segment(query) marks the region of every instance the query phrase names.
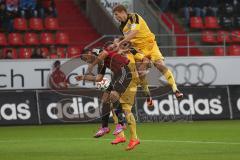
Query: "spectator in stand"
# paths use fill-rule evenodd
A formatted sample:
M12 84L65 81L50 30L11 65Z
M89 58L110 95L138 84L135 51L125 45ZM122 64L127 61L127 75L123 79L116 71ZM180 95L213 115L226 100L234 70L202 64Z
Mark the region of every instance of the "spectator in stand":
M235 16L240 16L240 0L235 0L234 3L234 12Z
M200 16L204 18L206 15L208 3L208 0L192 0L192 7L195 14L195 16Z
M185 22L186 20L185 24L188 26L189 26L190 16L192 14L194 14L194 16L201 16L203 19L206 15L208 3L208 0L183 0L182 4L184 12Z
M57 12L54 0L38 0L37 3L37 8L41 18L44 18L48 16L55 17L57 17Z
M6 26L6 16L5 12L6 14L5 9L5 1L4 0L0 0L0 23L1 21L0 26L1 29L6 27L3 26Z
M56 54L57 52L55 45L51 45L49 48L50 54Z
M50 57L53 58L62 58L60 53L58 52L57 51L56 46L55 45L51 45L49 48L50 53Z
M6 26L5 30L9 31L7 32L12 32L13 30L13 22L14 18L18 16L19 14L19 0L6 0L6 5L5 9L6 15L5 23L6 21Z
M180 4L179 4L181 9L182 7L183 9L183 11L185 22L184 22L187 27L189 26L190 22L190 12L192 12L192 9L191 4L189 0L182 0Z
M208 0L207 4L206 15L209 16L217 16L219 1L220 0Z
M8 59L13 59L13 51L11 49L7 49L5 55L5 57L3 58Z
M36 4L37 4L36 0L20 0L19 9L20 7L20 12L22 17L29 18L34 16L35 18L37 15Z
M171 0L161 0L160 3L160 7L163 12L164 12L168 11L169 7L169 4Z
M40 59L44 58L42 52L41 48L35 48L33 51L33 53L31 57L33 59Z

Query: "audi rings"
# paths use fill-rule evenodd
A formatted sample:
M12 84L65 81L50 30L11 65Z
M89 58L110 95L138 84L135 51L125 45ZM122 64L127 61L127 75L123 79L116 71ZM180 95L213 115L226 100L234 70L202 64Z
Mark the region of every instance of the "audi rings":
M217 69L213 65L209 63L205 63L201 64L194 63L186 64L180 63L175 65L169 64L167 64L168 68L171 69L175 77L175 79L178 85L209 85L216 81L217 75Z

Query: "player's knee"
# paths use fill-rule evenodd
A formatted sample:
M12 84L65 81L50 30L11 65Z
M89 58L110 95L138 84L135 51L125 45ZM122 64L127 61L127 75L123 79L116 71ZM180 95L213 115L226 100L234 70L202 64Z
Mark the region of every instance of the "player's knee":
M109 94L110 93L104 93L101 99L102 103L109 103L110 102L110 98L108 97L110 97Z
M167 71L169 69L167 67L162 60L159 60L154 63L154 64L158 69L161 73L163 73Z

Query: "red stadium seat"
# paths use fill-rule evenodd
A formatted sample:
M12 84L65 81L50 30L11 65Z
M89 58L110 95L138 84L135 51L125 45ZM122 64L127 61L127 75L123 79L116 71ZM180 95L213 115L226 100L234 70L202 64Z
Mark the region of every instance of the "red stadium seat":
M24 37L24 38L26 45L39 45L39 41L38 36L36 33L32 33L28 32L30 33L26 33Z
M66 55L65 50L67 49L63 48L57 48L57 54L58 54L60 58L66 58Z
M17 59L18 57L16 50L17 49L11 48L4 48L3 51L3 57L6 57L7 55L6 51L10 49L11 51L12 49L12 55L13 59Z
M215 35L213 31L203 31L202 34L202 41L206 43L216 43L217 41Z
M66 33L62 32L58 32L56 35L56 44L61 45L68 45L70 41L69 42L69 37Z
M68 56L66 57L71 58L79 58L80 54L80 50L79 47L69 47L67 50L67 54Z
M201 17L191 17L190 20L190 27L194 29L203 29L204 28L203 21Z
M32 49L30 48L20 48L19 51L19 58L23 59L27 59L31 58L32 53Z
M218 29L219 27L218 21L217 17L209 16L205 18L205 28L210 29Z
M13 23L14 25L14 29L20 31L26 31L27 29L27 22L25 18L15 18Z
M231 41L230 36L228 32L226 31L218 31L217 34L217 42L220 43L225 43L223 42L230 43Z
M43 47L42 49L41 47L42 55L45 59L46 58L49 56L49 52L48 48Z
M41 18L31 18L29 22L29 27L31 30L38 31L42 31L43 29L43 23Z
M216 47L214 50L214 55L217 56L224 56L225 55L224 50L224 48L222 47Z
M7 39L4 33L0 33L0 46L6 46L7 44Z
M55 44L55 41L52 34L50 33L41 33L41 44L46 45L51 45Z
M233 56L240 56L240 45L231 45L228 49L228 55Z
M8 40L10 45L16 46L20 46L23 45L22 35L19 33L10 33L8 36Z
M232 33L232 42L238 42L236 43L240 42L240 31L232 31L231 35Z
M50 57L51 59L55 59L59 58L57 54L51 54Z
M50 17L46 17L48 18L45 18L45 26L46 30L52 30L50 31L59 30L59 24L57 18Z

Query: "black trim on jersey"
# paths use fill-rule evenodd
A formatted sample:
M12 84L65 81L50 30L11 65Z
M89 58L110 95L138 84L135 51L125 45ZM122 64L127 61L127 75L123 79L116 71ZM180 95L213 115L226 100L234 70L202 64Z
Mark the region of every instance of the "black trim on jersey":
M135 13L136 22L134 23L139 24L139 16L136 14Z
M131 14L126 15L128 16L126 21L125 22L121 22L121 25L119 27L120 31L124 36L123 31L123 30L131 16Z
M132 24L134 23L134 20L132 15L130 15L129 19Z
M130 48L130 52L134 55L136 55L138 53L136 49L134 48Z

